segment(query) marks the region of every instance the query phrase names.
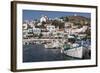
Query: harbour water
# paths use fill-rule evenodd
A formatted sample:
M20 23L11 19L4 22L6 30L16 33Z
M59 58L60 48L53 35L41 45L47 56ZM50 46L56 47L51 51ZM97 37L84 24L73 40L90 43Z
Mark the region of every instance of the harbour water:
M23 48L23 62L35 62L48 61L55 61L68 60L77 60L77 58L70 57L64 54L62 54L60 49L51 49L43 48L45 47L41 44L37 44L33 45L34 44L30 44L28 45L24 45Z
M48 61L55 61L68 60L80 60L80 59L72 57L70 57L62 53L61 54L61 49L56 49L58 48L54 49L50 48L50 49L44 47L43 44L29 44L27 45L23 45L23 62L35 62ZM85 40L77 41L77 43L78 43L86 47L87 47L87 50L91 44L91 41L89 39L87 40L83 41ZM91 55L89 58L86 57L89 56L85 54L84 57L85 55L85 59L89 59L90 59Z

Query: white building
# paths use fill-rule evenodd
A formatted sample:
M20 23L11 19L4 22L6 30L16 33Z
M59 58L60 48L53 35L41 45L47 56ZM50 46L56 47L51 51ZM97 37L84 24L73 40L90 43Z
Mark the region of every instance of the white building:
M34 27L36 22L37 21L30 21L28 25L31 27Z
M42 23L37 23L37 27L38 26L42 25Z
M28 28L28 25L24 23L22 26L24 31L25 30Z
M54 25L47 25L47 27L46 27L49 32L52 32L56 30Z
M23 37L24 39L28 39L28 38L33 36L33 32L32 28L27 28L29 29L24 29L23 32Z
M46 38L50 37L50 32L42 32L44 38Z
M42 16L40 19L41 24L43 22L47 22L48 18L47 16Z
M55 30L57 31L53 32L53 36L56 38L63 38L64 36L64 30Z
M84 26L81 28L72 29L71 33L72 32L74 34L78 33L82 33L86 32L86 31L88 27L89 26Z
M28 33L32 32L33 31L32 28L28 28Z
M39 28L33 28L33 32L34 34L38 34L38 36L41 32L41 29Z
M29 38L27 37L28 33L28 30L23 30L23 38Z
M73 26L73 23L69 22L66 22L65 24L65 28L67 28Z

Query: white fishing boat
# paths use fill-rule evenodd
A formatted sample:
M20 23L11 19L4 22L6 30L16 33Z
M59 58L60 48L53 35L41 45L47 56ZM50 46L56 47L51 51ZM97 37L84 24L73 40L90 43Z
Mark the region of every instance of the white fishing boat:
M61 53L64 53L66 55L77 58L82 58L83 56L83 46L81 46L77 43L71 43L69 48L68 46L68 43L66 43L65 46L67 45L67 48L64 48L64 45L63 48L62 46ZM74 37L76 36L74 35L68 35L68 40L70 41L74 41L78 39Z
M81 46L79 47L75 47L68 50L64 50L64 54L72 57L81 58L83 57L83 47Z

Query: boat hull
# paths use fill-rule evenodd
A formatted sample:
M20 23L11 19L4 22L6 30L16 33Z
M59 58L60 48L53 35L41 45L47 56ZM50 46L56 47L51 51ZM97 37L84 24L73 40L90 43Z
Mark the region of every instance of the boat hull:
M83 57L83 47L79 47L75 48L64 51L64 54L72 57L81 58Z

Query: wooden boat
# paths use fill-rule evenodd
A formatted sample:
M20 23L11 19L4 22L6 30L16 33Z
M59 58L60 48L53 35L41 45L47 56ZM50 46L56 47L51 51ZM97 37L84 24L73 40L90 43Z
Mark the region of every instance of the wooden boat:
M79 47L75 47L68 50L64 50L64 54L72 57L81 58L83 57L83 47L81 46Z

